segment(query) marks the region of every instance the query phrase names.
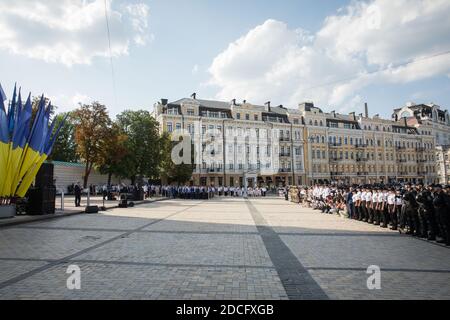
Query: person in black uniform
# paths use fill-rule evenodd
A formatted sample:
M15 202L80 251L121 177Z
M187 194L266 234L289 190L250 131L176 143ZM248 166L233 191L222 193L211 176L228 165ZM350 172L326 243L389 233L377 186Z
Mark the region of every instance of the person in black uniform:
M435 190L434 195L433 204L438 222L439 231L441 238L436 241L440 243L445 243L446 245L450 245L450 196L444 193L441 185L435 185Z
M416 198L419 205L418 211L419 231L419 236L423 238L427 238L429 240L435 240L436 230L436 223L434 217L434 210L432 200L432 196L431 192L427 189L422 186L424 185L419 185L418 189L418 193Z
M76 207L80 207L81 203L81 188L79 184L79 182L77 182L74 187L75 201L75 205Z

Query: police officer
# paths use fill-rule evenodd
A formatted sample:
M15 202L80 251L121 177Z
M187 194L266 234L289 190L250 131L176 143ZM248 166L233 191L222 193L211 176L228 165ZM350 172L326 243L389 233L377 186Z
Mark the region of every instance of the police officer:
M429 224L429 220L428 215L430 210L431 200L431 195L428 190L424 188L422 184L419 184L418 187L416 199L418 204L418 228L419 226L418 235L421 237L430 239L430 235L434 234L430 225Z
M435 185L434 190L434 195L433 204L438 222L439 231L441 238L436 241L440 243L445 243L446 245L450 245L450 198L448 194L444 193L442 189L442 185Z

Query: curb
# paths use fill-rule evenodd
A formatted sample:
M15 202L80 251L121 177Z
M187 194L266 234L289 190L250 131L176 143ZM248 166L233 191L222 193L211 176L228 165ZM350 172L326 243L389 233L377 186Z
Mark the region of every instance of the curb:
M83 211L77 211L65 213L44 215L28 216L28 219L19 220L15 220L7 221L9 220L0 221L0 229L17 225L34 222L41 221L56 219L77 215L85 213L84 209ZM135 206L139 205L144 204L163 201L167 200L169 198L161 198L163 199L157 199L148 201L148 200L134 202L133 200ZM116 205L114 206L110 206L106 207L107 210L117 208L120 206Z

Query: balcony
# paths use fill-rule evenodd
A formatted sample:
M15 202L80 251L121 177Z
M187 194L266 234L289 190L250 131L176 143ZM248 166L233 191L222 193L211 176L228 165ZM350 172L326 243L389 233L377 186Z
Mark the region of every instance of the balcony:
M417 174L420 175L427 175L427 172L425 171L418 171Z
M369 145L365 144L355 144L355 146L354 144L355 148L365 148Z
M357 175L360 176L364 176L368 175L368 172L357 172Z
M330 158L330 162L338 162L343 160L343 158L331 157Z
M422 152L426 151L426 148L422 147L419 147L415 149L417 152Z
M283 169L279 169L278 172L279 173L286 173L291 172L291 169L289 168L281 168Z
M359 162L365 162L369 159L365 158L356 158L356 161Z
M329 147L338 147L342 146L342 143L337 143L329 142Z
M404 150L407 148L403 146L397 146L394 148L398 151Z
M425 163L428 161L423 159L419 159L415 162L420 163Z
M405 163L408 161L405 159L397 159L397 162L401 163Z
M405 176L409 175L409 173L405 171L401 171L403 172L399 172L400 177L401 176Z
M290 137L279 137L279 141L282 142L289 142L290 141Z
M279 154L280 157L290 157L291 155L291 153L281 152Z
M330 176L340 176L344 174L341 172L330 172Z

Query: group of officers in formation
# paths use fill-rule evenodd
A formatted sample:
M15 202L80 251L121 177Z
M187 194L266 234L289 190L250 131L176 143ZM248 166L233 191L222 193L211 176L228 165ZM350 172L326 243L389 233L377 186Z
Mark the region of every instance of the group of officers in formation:
M327 213L340 213L345 212L348 218L365 222L404 233L450 245L450 185L444 187L439 184L427 185L419 184L415 185L409 184L402 185L369 185L349 187L322 185L316 185L310 188L306 187L296 187L288 193L300 203Z
M210 186L172 186L161 186L161 195L164 197L174 198L189 199L210 199L215 196L234 197L241 197L245 196L252 197L265 197L268 191L267 187L248 187L246 190L244 187Z

